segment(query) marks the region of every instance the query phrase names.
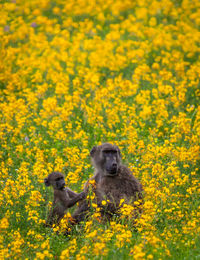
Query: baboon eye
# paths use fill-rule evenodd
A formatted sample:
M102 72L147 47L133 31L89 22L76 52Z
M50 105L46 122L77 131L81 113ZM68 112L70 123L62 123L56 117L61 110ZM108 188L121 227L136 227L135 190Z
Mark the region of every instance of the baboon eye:
M104 150L103 153L106 154L117 154L117 151L115 150Z
M55 180L57 181L64 179L62 178L64 177L60 177Z
M103 152L104 156L106 156L110 154L110 151L106 150L104 151Z

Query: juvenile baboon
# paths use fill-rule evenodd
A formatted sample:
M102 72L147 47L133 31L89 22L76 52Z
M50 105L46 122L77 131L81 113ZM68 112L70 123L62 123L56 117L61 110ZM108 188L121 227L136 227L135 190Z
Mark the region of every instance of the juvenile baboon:
M117 213L120 206L120 202L123 198L125 203L130 203L142 198L142 186L139 181L135 178L127 167L121 164L121 156L119 148L115 145L108 143L104 143L101 145L93 147L90 153L92 160L93 165L95 169L95 173L93 177L88 180L85 186L84 190L87 195L88 191L88 186L90 180L95 180L96 185L93 189L95 194L96 200L97 205L101 208L101 216L109 220L112 215ZM74 218L74 222L77 223L83 220L88 213L90 207L89 203L86 199L80 203L79 207L76 211L72 216ZM107 201L105 206L101 205L103 200Z
M63 217L67 209L73 206L79 201L85 198L85 192L82 192L78 194L68 188L65 188L65 182L63 174L59 172L52 172L48 177L44 179L44 182L46 186L48 186L52 185L52 186L54 190L54 195L53 204L47 219L46 222L46 226L51 226L54 224L58 224Z

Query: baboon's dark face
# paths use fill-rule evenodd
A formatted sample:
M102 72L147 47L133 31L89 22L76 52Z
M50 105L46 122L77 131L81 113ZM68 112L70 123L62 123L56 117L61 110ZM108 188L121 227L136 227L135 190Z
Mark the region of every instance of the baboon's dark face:
M52 173L46 178L44 180L45 185L48 186L52 185L54 189L58 190L62 190L64 188L65 184L65 182L63 174L59 172L54 172Z
M56 189L61 190L63 189L65 185L65 181L63 176L56 178L55 183L56 181Z
M118 147L114 145L112 145L108 143L101 144L103 145L93 147L90 153L91 156L93 161L94 166L99 170L103 171L103 174L107 176L114 176L118 174L118 170L120 165L120 151Z
M104 159L104 163L103 167L109 175L115 175L117 173L118 169L118 168L117 151L112 149L113 150L106 150L106 149L102 151L102 154Z

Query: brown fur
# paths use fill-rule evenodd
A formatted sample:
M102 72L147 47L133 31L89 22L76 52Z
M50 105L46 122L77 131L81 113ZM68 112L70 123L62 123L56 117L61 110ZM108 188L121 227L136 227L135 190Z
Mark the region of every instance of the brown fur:
M95 168L95 172L94 176L87 181L84 191L88 194L89 181L94 179L96 183L96 187L92 187L95 194L96 200L97 205L101 208L101 214L104 218L109 220L113 215L113 214L117 214L120 206L120 200L123 199L125 203L130 203L142 198L142 186L139 181L135 178L127 167L121 164L121 157L119 148L117 146L107 143L101 144L103 145L93 147L90 153L92 158L92 162ZM73 216L75 223L82 221L88 213L90 208L90 204L87 200L83 200L76 211ZM102 206L102 200L110 200L105 206ZM109 157L107 160L107 156Z
M54 191L54 195L53 204L46 221L46 226L51 226L54 224L58 224L63 217L67 209L73 206L79 201L85 198L85 193L83 192L79 193L79 194L75 192L68 188L65 188L65 183L63 174L59 172L53 172L46 178L44 180L46 186L53 186Z

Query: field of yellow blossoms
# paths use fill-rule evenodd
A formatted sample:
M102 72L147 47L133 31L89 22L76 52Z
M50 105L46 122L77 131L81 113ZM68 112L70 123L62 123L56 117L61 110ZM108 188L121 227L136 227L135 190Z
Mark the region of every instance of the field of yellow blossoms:
M199 182L200 152L200 0L68 0L8 0L0 2L0 194L0 259L171 259L200 259L200 186ZM117 144L121 149L123 162L143 184L145 200L142 214L134 226L130 217L132 209L131 205L124 205L121 209L121 219L113 219L109 224L99 221L99 209L93 203L93 215L84 223L74 228L67 237L63 234L73 209L68 212L59 227L45 228L44 223L51 204L53 193L51 189L44 186L43 179L54 170L62 171L65 175L67 186L80 193L87 179L93 175L89 152L92 146L106 141Z

